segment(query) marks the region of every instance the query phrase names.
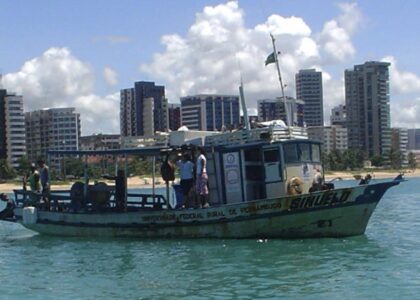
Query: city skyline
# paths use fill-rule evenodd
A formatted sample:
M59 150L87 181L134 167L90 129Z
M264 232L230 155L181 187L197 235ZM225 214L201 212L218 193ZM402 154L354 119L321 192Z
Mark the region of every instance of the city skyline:
M75 2L56 3L48 1L19 5L19 1L14 2L0 1L3 33L4 38L13 42L14 47L4 47L1 53L0 68L3 75L3 87L24 97L26 111L49 107L76 107L81 114L83 134L103 132L119 133L119 90L137 81L154 81L165 86L169 103L177 103L182 96L204 93L236 94L241 72L244 79L248 108L256 108L258 99L280 96L274 65L264 66L264 60L271 51L269 31L277 38L277 47L281 50L280 61L288 96L294 96L294 74L301 69L314 68L324 73L324 119L328 120L332 107L344 103L344 70L371 60L390 61L391 105L391 122L393 127L420 127L420 64L415 58L419 43L413 31L419 22L415 16L419 4L413 1L404 2L390 1L378 7L378 3L334 2L307 3L303 1L292 1L280 4L274 1L251 2L195 1L147 3L104 1L100 8L93 3ZM161 20L155 21L158 12Z

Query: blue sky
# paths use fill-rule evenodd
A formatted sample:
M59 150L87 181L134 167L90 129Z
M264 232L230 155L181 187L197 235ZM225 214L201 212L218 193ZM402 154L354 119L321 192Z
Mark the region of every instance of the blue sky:
M229 42L214 43L218 32L232 31L232 43L246 45L245 41L259 49L244 53L262 61L264 53L268 53L270 40L262 41L256 26L269 23L268 18L273 14L289 20L289 25L295 26L293 15L302 21L295 24L300 27L299 38L310 38L318 48L317 58L300 59L284 61L285 77L289 77L290 85L294 67L317 67L328 73L331 78L326 84L325 92L331 92L326 100L326 110L342 101L342 77L344 69L367 60L380 60L391 57L395 62L395 80L399 85L391 85L391 105L407 107L408 123L402 112L394 114L393 123L398 126L420 127L420 63L418 57L420 46L418 35L420 4L415 0L399 1L371 1L349 2L325 1L271 1L241 1L225 10L226 1L105 1L0 1L0 35L2 42L0 49L0 70L4 76L3 85L24 95L27 109L33 109L47 106L80 105L80 112L91 115L83 117L84 133L101 131L93 127L96 108L100 103L108 110L118 109L118 89L129 87L137 80L151 80L168 86L167 95L170 102L179 102L178 97L187 93L210 92L237 92L230 86L220 83L217 79L233 69L234 63L222 65L208 73L193 66L202 57L208 59L208 64L219 63L226 53L221 47L230 48ZM259 73L259 65L244 72L249 88L248 107L254 106L258 96L273 96L273 89L267 93L255 87L267 73L261 61L261 74L252 79L252 74ZM114 115L101 113L98 117L104 130L118 132L118 113L113 111ZM292 52L297 49L292 47L299 40L279 37L277 47ZM196 57L188 61L189 49L175 50L181 56L173 58L173 51L179 39L186 48L195 49L191 55ZM194 25L201 30L208 28L202 24L213 24L216 29L210 34L190 33ZM328 55L328 46L332 39L335 47L343 41L341 50L336 48L332 51L344 51L340 57ZM51 91L51 84L56 84L61 75L67 85L60 86L68 93ZM247 69L247 60L236 59L238 68ZM339 24L327 33L326 23L331 21ZM197 38L201 46L206 45L206 49L201 54L195 47ZM66 51L48 51L54 58L53 64L45 53L52 48ZM67 60L66 67L56 67L60 59ZM168 43L162 44L162 36L173 36ZM23 63L36 59L24 71ZM210 50L214 46L214 52L225 53L219 58ZM231 24L225 20L236 13ZM282 24L280 19L273 21L271 25ZM343 10L343 3L348 4L348 11ZM237 38L237 32L248 37ZM174 66L178 60L183 66ZM205 7L217 9L205 11ZM42 78L36 76L43 71ZM111 118L112 122L106 122L106 118ZM75 70L72 65L80 65Z

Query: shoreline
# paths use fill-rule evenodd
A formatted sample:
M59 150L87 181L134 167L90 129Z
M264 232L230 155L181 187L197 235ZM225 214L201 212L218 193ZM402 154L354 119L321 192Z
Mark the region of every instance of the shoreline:
M371 174L373 179L379 179L394 178L401 172L397 171L368 171L362 170L358 172L354 171L341 172L328 172L325 176L325 180L328 181L338 177L342 178L344 180L354 180L354 175L362 175ZM145 188L152 188L152 179L148 177L140 178L142 177L132 177L128 179L128 188L134 189ZM12 193L14 189L21 189L23 185L17 184L14 182L7 182L5 183L0 183L0 193ZM407 178L414 177L420 177L420 168L415 170L409 170L404 172L404 176ZM74 182L71 182L67 184L52 185L52 190L69 190ZM160 178L155 183L155 188L160 188L165 187L165 185ZM112 181L100 181L112 186L115 183Z
M367 174L371 174L373 179L381 179L394 178L402 172L406 178L415 177L420 177L420 169L418 168L414 170L407 170L397 171L399 170L392 171L386 170L388 171L377 170L379 171L371 170L349 171L344 171L328 172L325 176L326 181L328 181L338 177L342 178L344 180L355 180L354 175L361 175L363 176Z
M135 176L137 177L132 177L128 178L127 183L129 189L147 188L151 189L153 187L152 182L152 178L148 177L141 177ZM15 182L8 182L4 183L0 183L0 193L12 193L14 189L22 189L22 185ZM69 190L74 183L78 181L84 181L82 180L78 180L63 184L51 184L51 191L57 190L55 191L64 190ZM165 185L160 178L155 181L155 187L158 188L165 187ZM99 182L104 182L108 185L113 186L115 181L109 180L99 180Z

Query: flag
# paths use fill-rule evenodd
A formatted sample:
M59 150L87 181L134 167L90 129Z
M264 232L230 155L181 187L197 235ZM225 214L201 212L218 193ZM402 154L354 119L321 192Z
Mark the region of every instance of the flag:
M275 57L274 52L272 53L267 57L265 62L265 66L267 66L267 65L275 62ZM277 53L280 54L280 51Z

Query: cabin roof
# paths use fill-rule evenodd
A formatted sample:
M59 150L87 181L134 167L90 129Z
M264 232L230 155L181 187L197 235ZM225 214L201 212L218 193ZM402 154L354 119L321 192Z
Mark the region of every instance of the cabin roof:
M69 156L80 155L84 156L101 155L119 155L130 154L147 155L151 156L152 155L159 155L163 149L167 149L167 147L145 147L143 148L120 149L108 150L48 150L48 155L62 155Z
M235 150L251 148L255 147L259 147L267 145L289 144L292 143L305 143L318 144L322 144L322 142L316 140L306 139L293 139L295 140L274 141L261 141L257 142L249 143L234 145L229 145L223 146L225 145L221 145L214 147L218 150Z

